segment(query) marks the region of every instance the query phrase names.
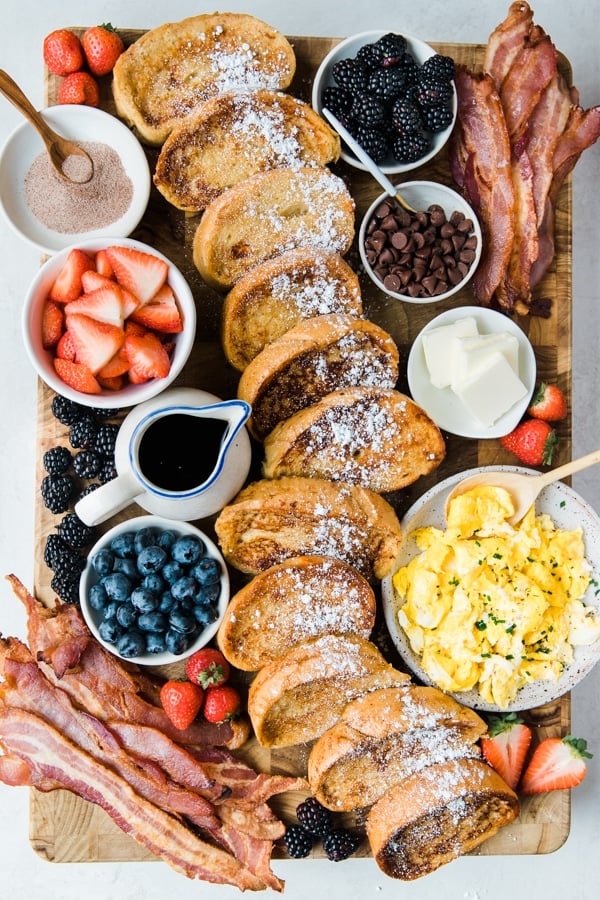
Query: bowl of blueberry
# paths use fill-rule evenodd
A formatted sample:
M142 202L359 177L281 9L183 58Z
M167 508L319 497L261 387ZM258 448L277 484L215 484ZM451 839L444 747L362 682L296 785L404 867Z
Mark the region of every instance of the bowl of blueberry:
M338 43L324 58L315 76L312 91L312 106L319 114L325 107L333 113L385 174L398 174L410 171L426 163L438 154L450 137L457 116L457 97L454 82L454 62L451 57L436 53L433 47L412 36L392 32L370 31L354 35ZM354 167L365 170L364 166L342 141L341 158Z
M162 665L183 660L209 642L215 635L228 603L230 589L228 572L218 548L208 536L191 524L148 515L123 521L106 532L91 549L80 582L80 602L83 615L92 633L107 650L123 659L142 665Z

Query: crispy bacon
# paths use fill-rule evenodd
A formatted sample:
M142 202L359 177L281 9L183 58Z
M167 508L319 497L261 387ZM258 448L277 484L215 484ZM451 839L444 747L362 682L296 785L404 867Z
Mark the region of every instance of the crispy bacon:
M515 202L515 231L508 266L496 292L496 298L500 307L508 311L514 311L525 315L531 300L530 275L532 267L538 256L539 248L537 219L535 209L533 181L533 170L528 153L524 149L518 157L512 156L511 171Z
M538 26L534 26L514 59L510 68L500 86L496 84L504 112L511 146L517 144L523 137L530 117L543 92L556 73L558 55L556 48L549 37Z
M533 11L526 2L512 2L506 19L493 30L488 39L485 52L483 67L484 72L489 74L497 88L501 86L524 42L528 37L533 25Z

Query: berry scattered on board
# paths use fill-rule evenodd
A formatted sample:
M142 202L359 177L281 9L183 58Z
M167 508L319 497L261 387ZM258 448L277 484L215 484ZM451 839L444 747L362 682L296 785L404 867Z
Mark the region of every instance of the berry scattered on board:
M511 432L500 438L500 444L524 463L532 466L551 465L554 451L558 441L557 431L549 423L541 419L531 418L522 422Z

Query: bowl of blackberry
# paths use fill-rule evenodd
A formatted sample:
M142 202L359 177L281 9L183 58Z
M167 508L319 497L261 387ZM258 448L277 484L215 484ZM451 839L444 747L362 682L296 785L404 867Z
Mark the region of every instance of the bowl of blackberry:
M413 170L435 157L448 141L456 119L457 101L454 79L454 60L450 57L439 54L429 45L415 37L393 32L368 31L360 33L341 41L324 58L315 76L312 91L312 105L319 114L325 107L332 112L385 174L399 174ZM365 167L342 141L341 157L345 162L364 171Z

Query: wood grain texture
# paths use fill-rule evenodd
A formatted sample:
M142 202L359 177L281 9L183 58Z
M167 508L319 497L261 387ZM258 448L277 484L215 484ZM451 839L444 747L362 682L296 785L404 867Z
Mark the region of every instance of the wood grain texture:
M209 390L224 398L235 396L239 374L227 365L219 340L221 296L203 284L191 260L191 241L199 219L176 211L153 189L146 215L132 236L160 249L179 266L190 283L198 309L197 341L192 356L177 383ZM149 853L120 831L103 811L63 790L44 795L32 790L30 806L30 841L37 853L54 862L154 860ZM558 382L571 399L571 183L569 178L560 192L556 215L556 259L536 293L539 297L552 297L551 313L548 319L534 318L518 320L535 347L539 377ZM570 832L570 793L564 790L524 800L519 818L476 851L480 855L549 853L561 847ZM400 303L384 295L362 272L360 276L366 315L391 333L402 353L399 389L407 391L406 362L412 341L427 321L451 306L474 303L468 286L450 302L421 306ZM510 463L514 461L495 440L477 442L446 435L447 455L439 470L407 489L388 496L400 516L431 484L454 473L478 465ZM312 78L323 56L338 42L338 38L291 37L299 65L290 92L310 102ZM308 746L270 752L251 740L239 753L260 770L304 775ZM36 485L42 480L42 452L58 443L68 443L66 429L51 415L52 392L39 383ZM42 560L45 538L58 523L39 500L36 509L36 531L35 592L49 606L55 601L50 586L51 574ZM570 699L568 695L553 703L524 714L541 737L567 734L570 728ZM369 175L341 164L331 167L345 179L356 201L357 224L367 207L382 191ZM433 44L437 50L474 69L480 68L484 47L479 45ZM410 177L435 180L453 186L444 152ZM571 456L571 421L567 419L559 425L560 444L556 464L568 461ZM287 793L273 802L275 810L290 820L301 795ZM373 637L390 660L401 667L381 620ZM101 79L102 107L114 113L109 79ZM55 103L59 80L51 77L46 82L47 102ZM347 259L360 274L356 241ZM143 512L134 507L105 524L106 529L121 518ZM204 520L196 524L214 536L213 520ZM257 475L261 452L257 449L250 477ZM134 41L141 31L123 31L126 43ZM562 58L561 67L568 80L571 76L569 64ZM358 855L369 856L366 839L359 848ZM158 151L147 149L152 168ZM235 591L239 573L232 572L232 587ZM347 824L361 824L349 815Z

